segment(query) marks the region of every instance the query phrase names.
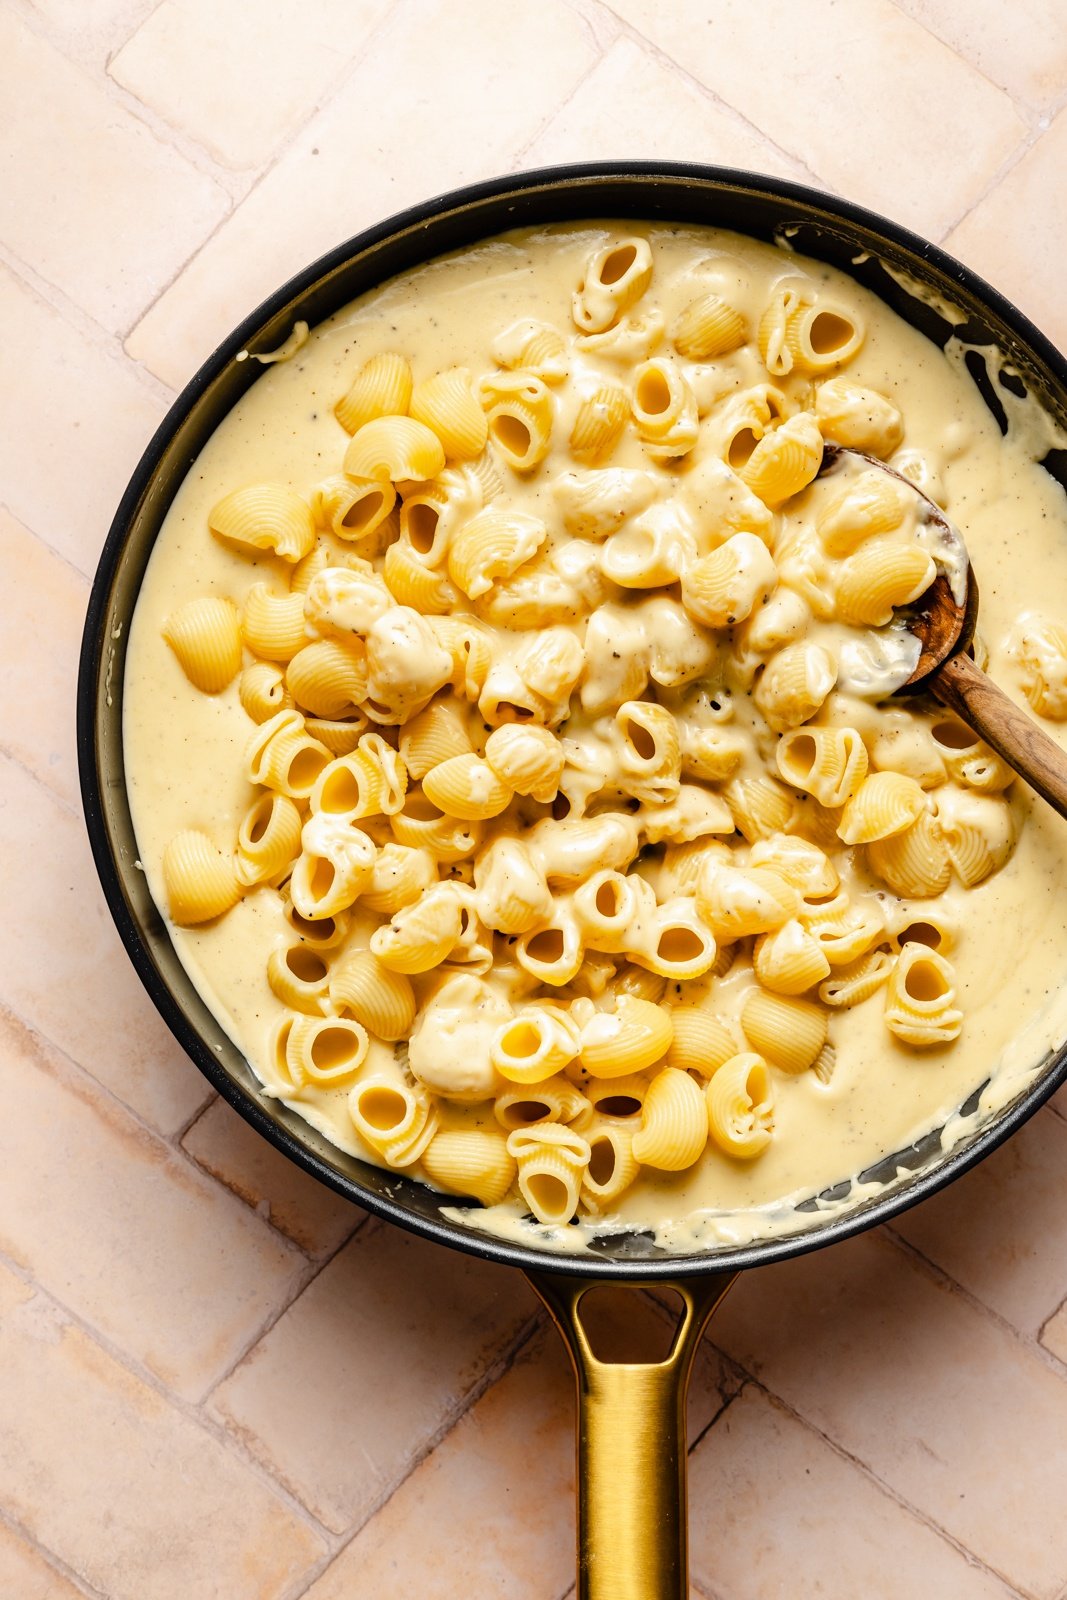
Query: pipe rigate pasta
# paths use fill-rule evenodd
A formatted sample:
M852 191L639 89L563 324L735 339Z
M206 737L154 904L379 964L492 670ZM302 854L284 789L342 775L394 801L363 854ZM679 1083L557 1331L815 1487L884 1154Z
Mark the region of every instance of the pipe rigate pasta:
M650 284L653 271L653 259L648 241L638 236L632 236L607 245L593 256L588 264L582 281L575 290L572 299L572 313L575 324L585 334L597 334L611 328L642 296Z
M565 1076L557 1075L534 1084L504 1088L494 1099L494 1115L501 1126L509 1132L543 1122L573 1124L587 1118L591 1108L584 1094Z
M338 1014L351 1016L365 1027L370 1034L391 1042L408 1038L415 1022L416 1006L414 991L408 977L385 967L369 950L355 949L343 955L330 971L328 984L330 1001Z
M671 329L670 337L675 348L679 354L692 360L703 361L729 354L745 343L749 335L745 317L720 296L709 292L693 300L680 312Z
M748 996L742 1008L741 1022L746 1038L755 1050L774 1065L789 1073L799 1073L812 1065L827 1038L828 1019L825 1010L814 1002L755 989Z
M507 935L528 933L545 925L553 911L553 899L542 870L522 840L505 835L493 839L479 855L474 864L474 876L479 914L489 927Z
M794 800L787 789L772 776L763 775L755 777L739 777L724 784L722 792L737 828L751 844L783 831L792 818L794 809Z
M458 941L463 925L463 906L453 884L443 883L429 889L415 902L398 910L388 924L381 926L370 938L370 949L383 966L395 972L408 975L426 972L441 964Z
M361 904L366 910L389 916L418 899L424 890L437 881L436 860L430 850L389 841L379 849L366 884L361 894Z
M450 865L474 854L482 838L482 824L447 816L431 803L419 788L408 792L400 809L390 816L390 825L398 843L428 850L441 864Z
M923 812L913 823L902 831L866 846L866 858L871 871L897 894L913 898L933 897L942 893L948 885L951 873L951 864L940 822L931 813Z
M487 1129L447 1130L438 1131L422 1155L422 1165L427 1175L436 1186L446 1192L473 1197L486 1207L499 1204L511 1189L517 1169L503 1133Z
M425 710L405 724L399 739L399 752L410 777L420 782L431 769L447 759L473 751L473 745L465 709L456 701L436 698Z
M472 519L454 536L448 552L448 572L453 582L472 600L489 592L495 580L511 576L537 553L547 536L547 528L540 519L521 513L488 509Z
M665 1057L673 1036L671 1015L650 1002L625 993L616 998L615 1012L599 1012L584 1025L581 1031L580 1059L584 1068L596 1078L620 1078L643 1070Z
M328 964L320 953L302 941L285 947L275 947L267 963L267 980L273 992L289 1009L320 1017L326 1009L330 971Z
M620 438L630 413L629 403L625 392L616 385L606 384L599 387L585 398L578 410L570 433L569 446L572 455L580 461L591 464L610 455Z
M787 731L779 741L775 754L778 770L787 783L812 795L822 806L833 809L843 806L855 795L867 776L869 757L860 733L848 727L804 727Z
M885 992L885 1023L890 1032L904 1043L920 1048L927 1048L950 1042L959 1036L963 1023L963 1012L956 1006L955 974L947 960L924 944L907 943L903 947L888 981Z
M213 507L208 518L210 531L225 543L247 552L270 551L291 564L299 561L313 549L315 541L315 524L310 507L298 494L282 485L268 483L238 489L228 494Z
M791 919L779 928L757 938L753 954L754 973L764 988L786 995L801 995L830 974L830 963L818 942L799 920Z
M727 628L748 617L760 597L771 593L777 578L774 562L764 542L755 535L741 532L732 536L717 550L691 564L682 574L682 599L687 610L699 621L712 628Z
M396 491L388 480L378 477L356 477L340 474L327 480L316 489L313 501L313 510L318 522L342 541L363 544L380 529L393 510L396 502Z
M695 1072L708 1079L723 1063L737 1052L738 1045L725 1020L703 1006L682 1004L673 1008L671 1014L673 1038L665 1057L668 1066L687 1072Z
M871 469L860 473L850 473L841 489L829 499L821 503L816 514L816 524L826 555L836 559L851 556L875 535L887 533L901 527L915 498L907 486L879 470Z
M551 443L554 415L554 405L548 389L541 380L528 373L514 373L481 380L482 403L485 407L489 439L496 453L513 472L523 474L533 471L546 457Z
M635 949L634 941L640 938L639 925L656 911L655 897L647 882L637 874L627 875L611 868L595 874L576 890L573 899L573 910L585 947L609 953Z
M604 1122L585 1130L590 1153L581 1188L581 1196L589 1212L600 1213L609 1208L632 1184L640 1171L640 1164L633 1153L632 1145L634 1134L629 1128L610 1122Z
M680 1171L693 1165L704 1150L708 1139L708 1119L703 1093L694 1079L686 1072L667 1066L652 1078L643 1106L641 1127L633 1137L631 1149L634 1157L641 1164L668 1171Z
M230 909L241 896L241 888L232 859L224 855L207 835L198 830L185 830L172 837L164 851L162 869L170 917L180 926L195 926L215 919Z
M406 358L394 352L384 352L371 358L360 368L347 391L334 408L338 420L349 435L353 435L365 424L379 417L406 414L412 391L412 376L410 366Z
M267 721L279 712L292 708L292 698L286 690L284 669L275 663L256 662L242 671L238 687L239 701L247 714L257 725Z
M617 531L629 517L638 515L649 507L657 497L657 484L649 472L614 468L588 471L566 471L558 476L552 486L553 497L567 532L578 538L600 541ZM628 405L623 394L623 402L628 414Z
M930 555L918 546L880 538L872 538L842 564L836 587L836 609L841 621L852 625L882 626L891 620L894 609L914 601L930 587L936 575L936 568Z
M517 1128L507 1138L507 1152L516 1161L519 1190L529 1209L539 1222L558 1225L569 1221L575 1212L590 1153L588 1142L577 1132L558 1123L545 1123L529 1128Z
M472 752L451 757L430 769L423 778L423 794L446 815L469 821L485 820L499 815L511 802L513 791L502 781L485 759Z
M304 598L299 592L280 596L272 594L266 584L255 584L246 595L242 624L242 632L245 644L255 655L274 661L287 662L308 643L304 613Z
M350 1082L362 1066L369 1047L368 1035L363 1027L352 1019L296 1015L286 1038L286 1062L293 1081L299 1086L309 1083L326 1088L340 1087Z
M1001 867L1011 854L1016 838L1015 820L1010 805L1000 796L983 795L949 786L935 792L938 828L952 869L965 887L972 889Z
M910 827L930 807L925 793L914 780L894 772L875 772L867 776L845 805L837 830L840 838L848 845L867 844L892 837Z
M286 685L294 701L303 711L327 720L342 719L357 714L367 692L368 680L365 649L357 638L349 642L322 640L306 643L289 660L285 675Z
M233 602L225 598L203 597L185 603L168 618L162 630L163 636L171 647L188 680L203 693L216 694L226 688L242 668L242 641L239 614Z
M434 570L418 560L409 547L399 541L389 546L384 556L383 577L398 605L412 608L425 616L450 614L458 602L459 597L456 589L442 572Z
M299 853L302 822L299 808L289 797L267 792L257 798L244 816L238 830L235 870L238 882L247 887L274 879L291 864Z
M769 508L777 508L809 485L818 473L823 451L823 440L815 419L808 413L799 413L759 439L748 458L738 470L742 479Z
M485 759L503 782L516 793L543 803L550 803L557 793L565 762L564 753L557 739L544 728L506 724L495 729L485 742Z
M492 355L503 368L527 370L546 384L558 384L568 376L570 365L567 342L556 327L533 318L525 318L504 328L492 341Z
M356 901L369 878L376 852L374 844L367 834L342 819L321 813L310 817L303 827L301 839L301 852L294 866L290 883L290 893L294 904L302 916L313 921L347 909Z
M389 415L379 417L362 425L353 436L345 453L343 465L345 474L356 480L386 479L394 483L432 479L443 470L445 463L444 449L436 434L424 424L406 416Z
M518 936L514 946L515 959L530 975L553 987L562 987L574 978L582 964L584 947L579 927L571 907L564 902L557 902L551 915L543 924Z
M886 459L901 445L904 433L903 419L900 411L888 398L845 377L839 376L819 385L816 393L815 412L824 437L841 446Z
M883 948L867 952L857 960L836 970L818 986L818 998L826 1005L836 1009L848 1009L860 1004L876 992L888 979L894 964L894 956Z
M687 981L702 976L713 968L717 952L716 939L698 914L693 896L675 896L661 904L641 925L629 942L628 952L633 961L675 981Z
M836 683L837 670L831 654L823 647L803 640L783 647L770 658L754 689L753 698L770 727L780 733L805 723L818 712Z
M490 1048L490 1058L495 1069L507 1081L522 1084L539 1084L553 1077L578 1057L580 1043L578 1028L565 1008L541 1002L525 1006L497 1030Z
M688 454L696 443L699 431L696 399L688 382L676 364L666 358L656 357L642 364L634 373L630 404L635 426L648 454L655 460L673 460Z
M442 444L447 459L465 461L479 457L487 443L488 431L485 415L473 391L469 370L457 367L438 373L415 384L409 402L409 414L432 430Z
M383 1078L367 1077L354 1085L349 1094L347 1104L352 1124L360 1138L381 1156L389 1167L400 1169L413 1165L422 1156L438 1131L439 1117L436 1106L421 1088Z
M760 352L769 372L776 377L794 373L813 374L829 370L849 360L859 350L865 336L864 324L856 312L840 304L823 299L810 286L795 282L781 288L770 301L760 321L758 336Z
M293 709L277 713L259 726L249 742L245 756L245 771L250 781L298 800L305 800L310 796L320 775L331 759L331 752L306 733L304 719Z
M722 1064L705 1089L706 1112L711 1139L723 1153L740 1160L751 1160L760 1154L770 1142L773 1132L773 1095L767 1064L757 1052L740 1052Z
M1042 717L1058 721L1067 719L1067 629L1050 620L1031 613L1021 619L1012 636L1011 648L1021 667L1022 688L1033 710Z
M701 919L717 939L727 943L748 935L772 931L796 916L800 906L800 896L796 889L777 873L768 868L754 867L737 867L712 859L701 870L696 893L696 907Z

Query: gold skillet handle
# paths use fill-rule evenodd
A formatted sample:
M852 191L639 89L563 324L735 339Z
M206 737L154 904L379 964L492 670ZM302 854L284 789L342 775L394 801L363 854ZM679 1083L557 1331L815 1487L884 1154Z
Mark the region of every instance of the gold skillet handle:
M688 1600L687 1491L685 1404L693 1360L705 1326L737 1275L723 1275L663 1284L679 1296L685 1308L668 1359L659 1363L610 1363L594 1356L580 1314L581 1297L595 1286L590 1280L532 1271L526 1275L547 1308L567 1344L577 1378L578 1600Z

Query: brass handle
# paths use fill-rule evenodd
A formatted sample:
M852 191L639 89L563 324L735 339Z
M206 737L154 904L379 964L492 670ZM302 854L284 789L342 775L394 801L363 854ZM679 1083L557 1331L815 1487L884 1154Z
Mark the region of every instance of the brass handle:
M693 1360L707 1322L737 1275L708 1276L689 1282L663 1283L680 1297L684 1310L669 1356L660 1363L616 1363L599 1360L592 1351L580 1314L581 1299L594 1285L590 1280L532 1271L526 1275L547 1308L567 1344L577 1379L578 1600L688 1600L687 1481L685 1404ZM610 1287L638 1291L614 1282Z
M1067 754L964 653L945 661L925 684L941 703L947 705L1063 816L1067 817Z

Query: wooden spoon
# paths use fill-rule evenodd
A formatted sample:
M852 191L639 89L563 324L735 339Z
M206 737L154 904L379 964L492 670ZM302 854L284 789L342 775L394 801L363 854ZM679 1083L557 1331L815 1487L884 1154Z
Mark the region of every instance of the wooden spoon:
M966 598L961 606L954 597L947 577L940 571L928 590L906 611L906 627L920 640L921 652L916 668L898 694L927 691L954 712L1061 815L1067 818L1067 753L979 668L969 653L977 616L979 592L973 571L968 562ZM875 457L832 444L825 447L820 476L851 457L902 482L923 501L926 520L936 523L946 541L964 548L963 538L938 505L907 478Z

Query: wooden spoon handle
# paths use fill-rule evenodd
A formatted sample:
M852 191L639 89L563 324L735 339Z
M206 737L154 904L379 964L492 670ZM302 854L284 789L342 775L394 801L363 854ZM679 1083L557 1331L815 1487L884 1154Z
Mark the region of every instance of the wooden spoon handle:
M1032 787L1062 815L1067 818L1067 753L998 687L964 652L949 659L929 677L926 685L939 701L952 709Z

